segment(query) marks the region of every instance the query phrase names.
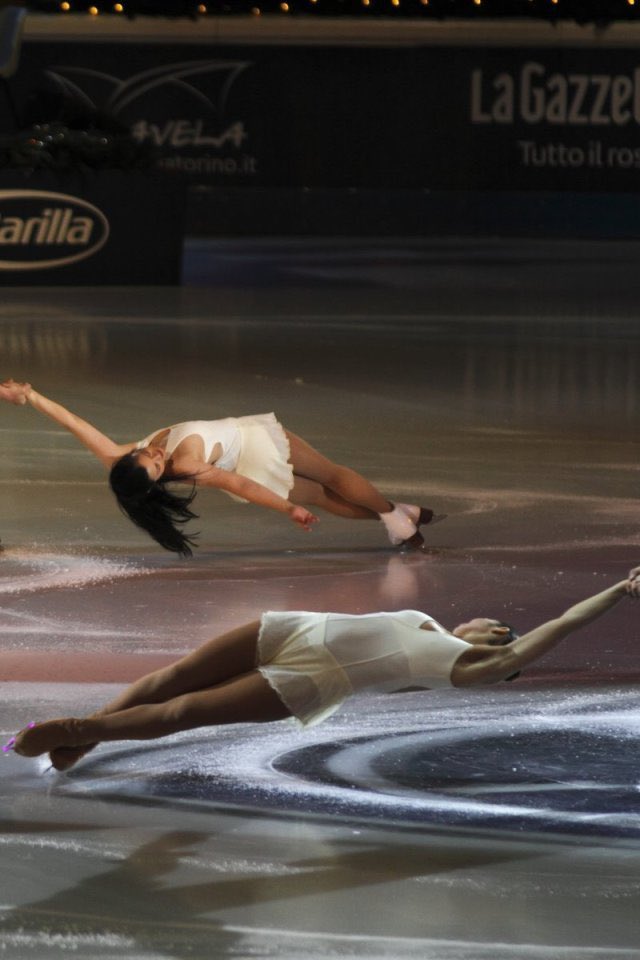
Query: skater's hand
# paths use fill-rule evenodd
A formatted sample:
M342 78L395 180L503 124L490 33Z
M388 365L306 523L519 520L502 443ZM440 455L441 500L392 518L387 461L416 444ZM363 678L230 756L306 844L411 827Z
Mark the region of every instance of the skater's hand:
M294 505L289 512L290 519L301 527L307 532L310 532L314 523L318 522L318 518L305 508L300 506Z
M24 405L27 401L27 395L32 386L28 383L24 382L15 382L11 378L0 383L0 398L17 405Z
M629 572L628 579L626 586L626 593L635 598L640 598L640 566L634 568Z

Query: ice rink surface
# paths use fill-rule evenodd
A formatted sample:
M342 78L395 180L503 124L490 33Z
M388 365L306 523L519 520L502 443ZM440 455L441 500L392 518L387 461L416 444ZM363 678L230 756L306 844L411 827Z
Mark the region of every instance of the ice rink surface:
M0 374L31 382L120 441L138 439L171 422L274 411L283 424L333 458L358 468L392 498L429 505L449 519L426 530L426 551L403 556L389 547L380 524L326 517L307 536L277 514L234 503L215 490L198 495L200 546L191 562L164 554L119 514L99 465L72 439L30 409L0 405L2 699L0 726L6 737L30 720L90 712L124 683L270 608L355 612L422 608L450 627L473 615L496 616L525 630L624 576L640 559L639 460L640 354L638 245L627 244L336 241L189 243L182 289L6 288L0 307ZM2 761L0 949L10 960L212 958L419 958L423 960L624 960L640 957L639 605L626 601L535 665L518 682L463 692L448 690L354 699L325 724L303 732L292 722L197 731L153 742L103 745L64 776L9 753Z

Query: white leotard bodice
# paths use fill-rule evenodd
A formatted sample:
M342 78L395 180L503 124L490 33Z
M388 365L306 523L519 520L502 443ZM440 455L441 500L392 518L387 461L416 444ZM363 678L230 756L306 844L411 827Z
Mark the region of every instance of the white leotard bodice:
M328 716L349 696L360 691L390 692L412 686L433 688L451 685L451 674L456 661L469 647L468 643L448 632L430 616L415 610L358 615L296 611L264 613L261 623L258 668L296 717L306 724L316 723ZM427 622L431 628L420 629Z
M172 454L180 443L188 436L196 435L202 439L204 447L203 459L208 463L212 462L211 457L216 444L220 444L223 453L215 460L216 466L221 469L232 471L236 469L242 446L241 437L236 418L229 417L220 420L208 421L201 420L178 423L168 428L169 432L166 443L166 451L168 455ZM163 430L157 430L136 444L136 448L140 449L150 444Z

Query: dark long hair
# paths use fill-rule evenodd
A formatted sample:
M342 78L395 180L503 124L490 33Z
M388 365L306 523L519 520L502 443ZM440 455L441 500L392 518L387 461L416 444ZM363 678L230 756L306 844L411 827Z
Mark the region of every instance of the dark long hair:
M143 529L164 548L184 556L191 556L196 535L187 535L179 527L198 516L189 508L196 494L194 483L190 494L182 496L168 489L168 482L194 479L186 475L152 481L147 472L137 461L137 451L134 450L118 459L113 465L109 477L109 483L121 509L137 526Z
M507 645L511 643L515 640L519 638L519 633L514 629L512 625L504 621L496 621L496 626L504 627L508 629L508 633L504 635L503 639L499 645Z

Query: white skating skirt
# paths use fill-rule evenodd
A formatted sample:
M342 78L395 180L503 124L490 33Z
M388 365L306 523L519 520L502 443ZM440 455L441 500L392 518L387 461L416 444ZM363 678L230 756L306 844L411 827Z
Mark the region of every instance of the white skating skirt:
M258 670L297 720L305 726L315 725L333 714L353 692L352 685L324 644L327 614L299 612L268 612L263 614L258 639Z
M236 418L237 425L241 440L241 449L234 472L258 482L286 500L294 484L293 469L289 461L290 453L289 442L284 430L273 413L267 413ZM249 501L225 490L236 501L244 503Z

